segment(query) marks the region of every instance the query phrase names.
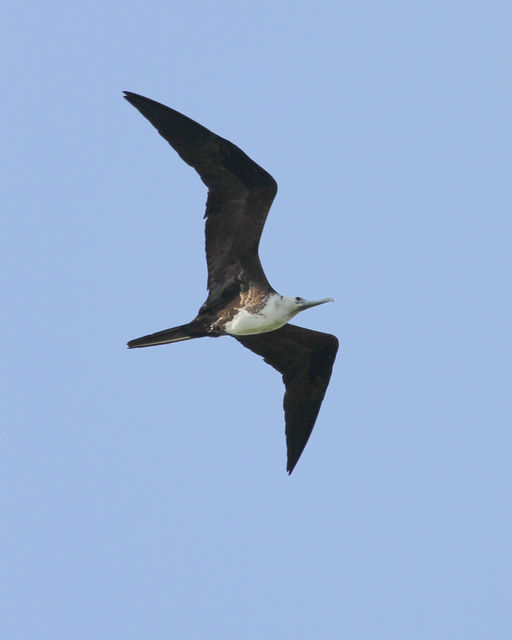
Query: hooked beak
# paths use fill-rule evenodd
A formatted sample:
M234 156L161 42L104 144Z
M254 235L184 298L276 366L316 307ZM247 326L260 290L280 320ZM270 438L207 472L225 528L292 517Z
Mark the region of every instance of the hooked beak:
M316 306L329 302L334 302L334 299L331 297L328 298L314 301L305 301L302 305L302 309L300 310L303 310Z

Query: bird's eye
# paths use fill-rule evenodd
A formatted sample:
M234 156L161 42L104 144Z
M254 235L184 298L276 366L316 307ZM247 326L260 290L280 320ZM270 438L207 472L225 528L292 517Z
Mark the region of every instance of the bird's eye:
M295 300L297 302L299 302L303 299L300 297L296 297Z

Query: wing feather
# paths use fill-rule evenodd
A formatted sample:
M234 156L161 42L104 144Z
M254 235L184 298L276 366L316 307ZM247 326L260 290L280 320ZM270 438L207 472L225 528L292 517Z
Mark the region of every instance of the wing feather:
M275 331L249 336L237 336L236 339L245 347L263 357L265 361L282 374L285 387L284 404L287 450L287 471L291 473L298 461L309 439L319 412L331 375L338 348L338 339L330 334L314 331L293 325L288 324Z
M277 192L277 184L271 175L253 161L237 146L175 110L148 98L126 91L125 98L147 118L187 164L194 168L208 188L208 195L205 214L206 222L206 251L208 271L208 289L210 294L206 304L212 304L228 289L244 289L250 283L270 288L258 256L258 246L265 221L272 202Z

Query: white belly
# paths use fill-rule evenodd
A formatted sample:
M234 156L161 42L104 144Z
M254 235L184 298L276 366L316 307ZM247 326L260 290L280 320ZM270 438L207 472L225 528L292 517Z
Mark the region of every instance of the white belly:
M228 334L237 335L248 335L262 333L275 330L287 323L288 318L270 318L262 314L248 314L245 310L241 310L236 314L232 320L225 325L225 330Z
M295 314L285 305L283 305L283 297L277 294L273 294L268 300L267 303L259 313L251 314L244 310L238 311L231 321L225 324L225 332L232 335L247 335L263 333L275 330L285 325Z

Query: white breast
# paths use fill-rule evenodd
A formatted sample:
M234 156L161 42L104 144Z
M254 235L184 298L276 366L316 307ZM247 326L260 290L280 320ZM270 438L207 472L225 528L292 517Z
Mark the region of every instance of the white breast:
M246 335L257 334L275 330L287 323L296 312L296 307L291 307L288 303L288 299L278 294L272 294L268 299L265 305L260 312L255 314L249 313L243 309L237 312L237 313L230 322L226 323L225 328L226 333L233 335Z

